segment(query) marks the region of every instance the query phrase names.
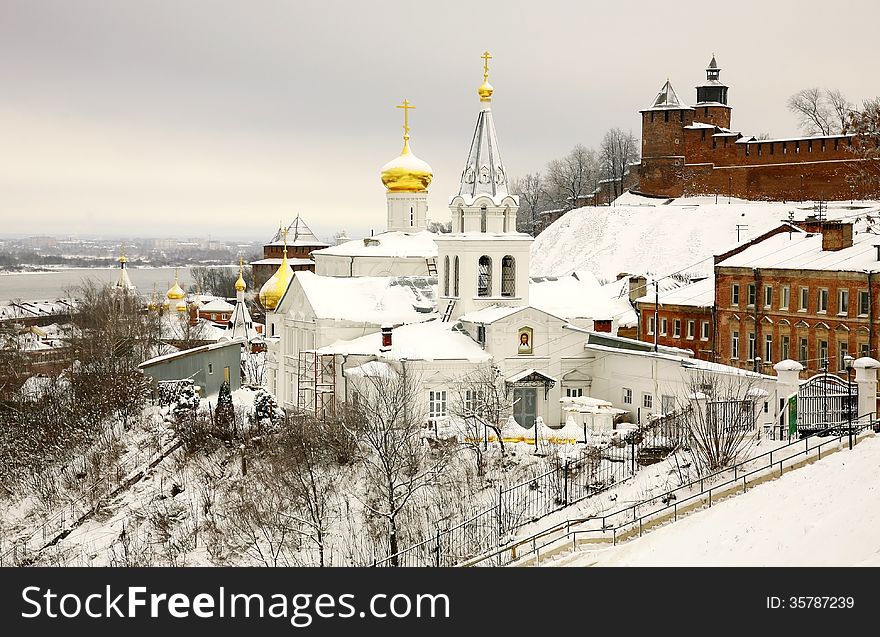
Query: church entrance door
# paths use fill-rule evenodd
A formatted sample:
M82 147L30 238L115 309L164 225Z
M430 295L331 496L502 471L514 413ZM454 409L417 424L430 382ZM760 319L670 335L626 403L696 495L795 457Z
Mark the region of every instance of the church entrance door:
M513 409L514 418L520 426L529 429L534 426L536 418L537 394L537 389L533 387L515 387L513 391L514 404Z

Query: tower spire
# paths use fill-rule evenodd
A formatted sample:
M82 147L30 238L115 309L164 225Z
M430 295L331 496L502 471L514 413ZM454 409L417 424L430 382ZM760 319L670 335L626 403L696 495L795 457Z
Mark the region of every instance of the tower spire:
M403 109L404 113L404 137L403 135L404 143L404 151L408 150L408 142L410 138L410 129L408 121L408 114L409 110L417 108L409 102L405 97L402 104L396 106L396 108Z

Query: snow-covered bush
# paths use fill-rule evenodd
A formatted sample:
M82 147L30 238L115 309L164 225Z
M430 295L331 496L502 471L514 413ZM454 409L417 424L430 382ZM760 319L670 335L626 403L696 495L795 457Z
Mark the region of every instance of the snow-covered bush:
M277 424L283 420L285 416L283 409L281 409L274 395L263 388L259 388L254 397L254 405L253 416L255 421L263 425L273 425Z

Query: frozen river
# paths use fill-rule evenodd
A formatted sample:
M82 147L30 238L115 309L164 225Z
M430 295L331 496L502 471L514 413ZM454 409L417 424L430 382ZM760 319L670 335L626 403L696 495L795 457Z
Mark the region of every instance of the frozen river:
M5 304L14 299L20 299L26 301L50 300L68 295L67 291L80 285L86 279L92 279L99 282L114 282L118 275L118 268L73 268L49 272L27 273L0 273L0 304ZM174 282L175 268L147 268L141 269L129 267L128 272L131 280L141 294L148 295L153 291L154 286L161 297ZM180 283L185 289L192 281L189 268L183 267L179 269Z

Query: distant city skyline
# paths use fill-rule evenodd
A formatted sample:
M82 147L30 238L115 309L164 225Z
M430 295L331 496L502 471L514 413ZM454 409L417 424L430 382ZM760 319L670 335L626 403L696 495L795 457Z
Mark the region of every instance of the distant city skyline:
M268 240L281 219L289 222L299 212L319 236L360 236L385 229L386 208L378 170L401 151L401 112L393 107L406 97L417 106L411 117L413 152L433 166L429 218L448 221L446 201L455 188L465 159L479 102L475 91L482 79L482 50L491 51L490 80L495 88L493 107L504 159L511 177L539 170L578 143L597 147L605 130L616 126L640 134L637 110L647 107L668 76L682 100L694 102L694 88L714 52L730 90L734 129L748 134L797 135L797 118L786 109L787 97L806 86L838 88L856 104L880 93L872 81L880 47L874 38L828 34L828 17L856 25L876 23L880 8L866 1L818 2L738 2L726 11L650 3L503 2L391 5L351 2L311 4L272 0L249 4L229 1L124 3L5 0L0 11L0 80L6 88L0 107L0 214L4 236L208 237L220 240Z

